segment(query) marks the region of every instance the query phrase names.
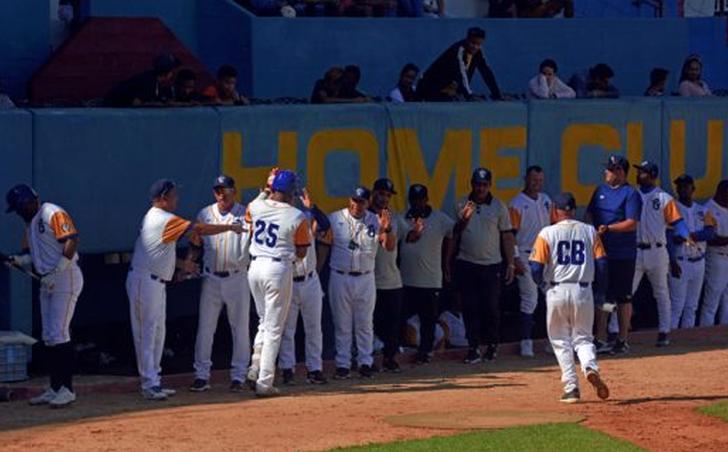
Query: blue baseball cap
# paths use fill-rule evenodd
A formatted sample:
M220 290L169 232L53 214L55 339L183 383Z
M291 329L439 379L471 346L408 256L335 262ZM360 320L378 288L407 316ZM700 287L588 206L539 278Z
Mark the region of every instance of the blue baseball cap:
M6 197L7 206L6 213L16 211L24 204L38 199L38 195L33 188L25 184L18 184L13 187L7 192Z
M271 189L276 192L280 192L288 195L292 195L296 192L297 186L297 178L296 174L292 171L288 170L279 170L276 174L271 184Z
M169 179L159 179L153 183L149 190L149 195L152 200L162 197L166 195L174 189L177 188L177 184L173 181Z
M605 168L608 170L612 170L618 168L622 168L626 173L629 169L629 161L624 157L620 155L614 154L610 155L605 164Z
M648 173L651 177L655 178L659 175L659 170L658 166L654 163L650 161L645 160L638 165L631 165L639 171L642 172Z
M355 187L351 195L351 198L355 200L369 200L371 193L368 189L362 186Z
M230 177L225 175L221 175L216 177L212 188L224 188L235 189L235 180Z
M492 174L491 171L485 168L480 167L475 169L472 175L471 182L474 183L482 183L491 182L492 178Z
M428 196L428 191L427 187L421 184L414 184L409 188L408 197L409 200L423 199Z
M572 211L576 209L576 201L574 197L571 193L566 192L557 195L553 198L553 202L555 209L559 210L568 211Z

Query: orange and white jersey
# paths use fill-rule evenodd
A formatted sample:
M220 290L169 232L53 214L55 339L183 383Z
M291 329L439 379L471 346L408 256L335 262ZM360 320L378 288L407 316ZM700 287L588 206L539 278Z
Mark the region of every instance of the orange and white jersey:
M728 237L728 208L723 207L717 203L711 198L705 205L706 210L709 212L715 221L715 235L722 237ZM708 246L708 255L714 252L724 256L728 256L728 245L722 246Z
M553 206L550 197L544 193L539 193L537 199L532 198L523 192L522 192L512 199L509 205L509 212L513 228L516 232L516 243L520 253L530 253L530 252L538 234L543 228L550 225L552 221L553 211Z
M139 236L135 244L131 267L136 271L146 271L166 281L170 281L174 273L176 261L176 243L190 228L191 222L177 216L172 213L156 207L151 207L143 218Z
M296 259L295 252L297 246L311 246L310 226L302 211L288 204L268 199L256 199L247 206L246 221L251 224L250 255L252 259L259 257L266 257L283 261L292 262Z
M574 220L564 220L543 229L536 238L529 261L534 261L544 265L544 280L549 282L564 283L590 283L594 281L595 265L595 260L606 256L603 245L593 226Z
M637 232L637 242L651 244L666 244L666 231L668 226L682 218L678 209L677 204L671 195L667 193L659 187L655 187L652 191L646 194L639 190L638 191L643 202L641 218Z
M293 277L308 276L311 272L316 271L317 265L317 261L316 248L315 244L317 241L325 244L330 245L332 241L332 233L331 228L324 232L317 233L315 220L307 213L305 215L309 223L309 232L311 239L311 245L307 250L306 256L302 259L297 258L294 263Z
M33 264L38 273L45 274L54 270L62 256L66 240L77 236L78 232L72 220L66 211L60 207L51 203L43 203L28 227L27 234L28 244ZM78 261L78 256L74 254L72 262Z
M681 216L685 222L689 232L692 234L702 230L706 227L711 226L715 228L716 221L712 213L703 206L695 202L689 207L676 200L677 206ZM706 242L695 242L695 246L687 246L680 244L675 246L675 256L681 258L698 258L704 256L706 249Z
M197 245L204 247L203 260L203 272L207 274L218 272L246 271L249 262L248 245L250 234L250 227L245 221L245 207L240 204L235 203L229 212L222 214L216 202L201 210L197 217L197 222L203 224L223 225L242 224L244 231L240 234L230 231L215 235L197 236L191 241Z
M368 210L361 219L354 218L350 213L348 208L344 208L329 215L333 237L330 261L330 266L333 270L345 272L360 272L365 273L374 271L377 251L379 243L379 224L377 215Z

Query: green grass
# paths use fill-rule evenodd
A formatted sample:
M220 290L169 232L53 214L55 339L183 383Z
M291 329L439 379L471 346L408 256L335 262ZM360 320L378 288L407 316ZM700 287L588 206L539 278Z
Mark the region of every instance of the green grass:
M641 451L642 449L626 441L615 439L605 434L587 428L577 424L562 423L531 426L516 427L499 430L479 431L444 437L439 437L422 440L415 440L381 444L375 444L338 450L383 452L392 451L438 451L449 452L518 450L519 451L606 451Z
M716 417L728 422L728 400L717 403L706 407L702 407L698 408L698 411L704 414Z

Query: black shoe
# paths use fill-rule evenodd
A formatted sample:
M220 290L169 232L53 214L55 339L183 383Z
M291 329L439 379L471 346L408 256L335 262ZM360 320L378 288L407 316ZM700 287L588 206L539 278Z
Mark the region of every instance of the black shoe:
M603 342L597 339L594 339L594 344L596 351L597 354L607 354L611 353L614 347L613 343L611 346L608 342Z
M398 363L394 358L385 358L383 362L383 371L388 372L396 373L400 373L401 371L400 365Z
M431 362L431 358L429 354L424 352L420 352L416 355L415 362L416 364L421 365L427 364Z
M607 338L607 344L613 347L616 342L618 339L618 333L608 333Z
M667 333L658 333L658 338L656 343L656 347L665 347L670 345L670 340Z
M470 348L466 357L464 360L464 363L469 364L474 364L479 363L483 360L482 359L479 348Z
M194 380L193 384L189 387L189 391L194 392L202 392L206 391L210 389L210 386L207 380L201 379L200 380L199 378Z
M372 378L374 373L372 367L368 365L361 365L358 370L361 377L364 378Z
M282 381L284 385L293 385L294 383L294 373L292 369L283 369L282 372Z
M382 372L381 371L381 370L378 365L377 366L374 362L370 367L372 371L374 374Z
M491 344L487 346L486 351L484 355L484 359L488 361L492 361L496 359L497 355L498 346L494 344Z
M574 403L579 402L580 398L580 393L578 389L574 389L574 390L567 392L565 392L561 397L559 402L571 404Z
M307 375L307 379L308 383L313 384L320 385L325 384L329 381L323 376L322 372L317 370L318 371L313 371L308 373Z
M245 386L243 382L239 380L236 379L231 381L230 388L229 388L231 392L239 393L240 392L244 392L245 390ZM255 382L252 383L255 384Z
M335 373L333 377L336 380L346 380L350 378L350 370L347 368L340 367L336 368Z
M626 341L623 341L618 339L615 343L611 353L615 355L620 354L625 354L629 353L629 346Z

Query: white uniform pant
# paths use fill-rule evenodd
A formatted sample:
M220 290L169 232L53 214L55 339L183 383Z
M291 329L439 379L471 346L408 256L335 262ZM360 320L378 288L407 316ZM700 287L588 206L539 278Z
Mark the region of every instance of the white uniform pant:
M41 286L40 295L40 302L42 329L42 339L47 346L61 345L70 341L70 324L74 313L77 300L82 290L84 281L81 271L77 265L74 264L67 269L57 275L53 289L49 290Z
M701 313L700 326L711 326L715 324L716 316L720 305L720 310L719 325L728 324L728 256L722 255L710 251L706 257L705 282L705 291Z
M647 276L652 288L652 292L657 304L658 322L658 329L660 333L669 333L671 326L671 305L668 287L669 263L669 256L666 247L664 246L658 248L653 244L652 248L644 250L638 249L637 254L632 290L633 295L637 290L643 276Z
M375 280L373 272L368 274L357 276L344 275L332 270L330 275L329 288L329 297L335 329L336 356L335 361L337 368L350 368L351 364L352 334L356 335L357 355L357 364L371 366L373 362L373 317L376 295Z
M306 367L309 372L322 371L322 307L323 293L318 275L314 270L311 276L300 282L293 282L292 299L282 340L279 356L279 367L286 369L293 369L296 363L295 354L295 335L298 322L299 312L303 320L305 339L305 359Z
M225 305L233 342L230 375L231 380L244 381L251 354L250 349L249 323L250 293L246 272L240 272L221 279L213 275L206 276L203 282L199 306L199 316L195 350L194 370L197 379L209 380L212 363L211 358L213 340L221 311Z
M672 310L671 320L672 324L672 329L683 328L691 328L695 326L696 322L696 313L702 288L705 271L705 259L692 262L685 259L676 261L681 269L681 273L680 278L669 277L669 286Z
M559 363L562 373L561 380L564 384L564 391L568 392L578 388L578 379L574 357L574 351L578 356L583 373L590 368L598 371L596 360L596 351L593 342L592 330L594 319L594 305L591 287L572 283L563 283L552 287L546 292L547 314L547 332L551 345Z
M137 366L141 381L142 391L161 385L161 360L165 341L166 301L166 285L158 280L153 280L150 273L142 270L134 270L129 272L126 283L126 288L130 303L130 315L136 355Z
M291 299L292 289L292 267L290 263L275 261L268 258L258 257L251 264L248 274L248 279L258 315L260 320L254 342L254 348L251 369L258 372L256 390L263 391L269 390L273 385L275 374L275 367Z
M533 314L537 308L538 300L538 286L534 281L531 274L529 263L529 253L520 253L520 259L523 264L524 262L524 273L517 276L518 285L520 300L520 312L527 314Z

